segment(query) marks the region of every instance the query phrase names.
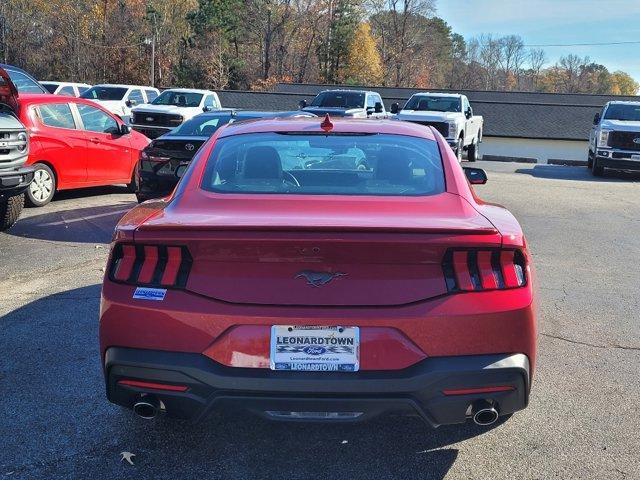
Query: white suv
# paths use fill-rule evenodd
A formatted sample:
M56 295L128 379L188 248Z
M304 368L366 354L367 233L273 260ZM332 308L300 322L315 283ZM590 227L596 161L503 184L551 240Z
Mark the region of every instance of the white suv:
M128 123L131 115L131 109L135 106L151 102L157 98L160 93L158 89L152 87L114 84L100 84L92 87L79 97L99 102L105 108Z
M91 85L83 83L64 82L52 81L40 81L39 83L47 89L50 93L58 95L67 96L78 97L92 87Z
M186 89L175 88L166 90L151 103L132 109L131 127L152 139L157 138L197 115L205 112L222 109L217 93L208 90Z

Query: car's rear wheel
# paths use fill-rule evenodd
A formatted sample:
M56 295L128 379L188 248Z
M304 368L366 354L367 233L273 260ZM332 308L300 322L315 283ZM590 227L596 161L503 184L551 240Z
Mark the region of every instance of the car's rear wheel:
M10 228L17 220L23 208L24 202L24 193L19 195L14 195L0 200L0 231L4 231Z
M26 192L25 202L28 207L40 207L49 203L52 199L56 190L56 179L54 174L50 167L45 164L37 163L33 165L35 169L33 180Z
M598 177L602 177L604 174L604 167L599 165L598 166L597 159L593 157L592 162L591 171L594 176Z

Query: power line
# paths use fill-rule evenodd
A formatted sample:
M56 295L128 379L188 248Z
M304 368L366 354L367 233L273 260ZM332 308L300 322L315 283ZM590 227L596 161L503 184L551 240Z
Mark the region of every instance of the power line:
M619 42L606 42L584 43L556 44L525 44L524 47L562 47L585 46L600 46L623 45L640 44L640 41L623 41Z

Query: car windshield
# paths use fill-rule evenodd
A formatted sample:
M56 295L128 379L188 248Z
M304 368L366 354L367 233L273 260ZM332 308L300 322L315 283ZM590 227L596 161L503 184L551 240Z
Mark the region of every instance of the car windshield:
M47 91L43 89L41 85L26 75L22 73L15 70L9 69L5 69L11 79L19 93L47 93Z
M607 109L604 116L605 119L625 121L640 121L640 104L611 104Z
M364 108L365 94L360 92L322 92L315 97L310 106L318 107L351 108Z
M230 114L213 117L207 116L197 116L183 123L183 124L171 131L169 135L176 136L211 136L222 126L228 123L232 120L231 114Z
M406 110L430 111L443 112L461 112L461 103L459 98L447 97L441 97L418 95L410 98L404 108Z
M85 99L110 101L118 101L123 99L128 90L127 88L121 87L115 87L95 86L83 93L80 97Z
M150 103L154 105L170 105L182 107L198 107L204 94L196 93L190 93L167 90Z
M53 94L56 90L58 87L58 85L53 83L47 83L41 82L41 86L42 84L48 92Z
M342 195L408 196L437 194L443 192L445 187L442 160L436 142L428 139L406 136L383 134L355 134L255 133L219 138L209 158L202 186L205 190L228 193L295 194L321 195L325 194Z

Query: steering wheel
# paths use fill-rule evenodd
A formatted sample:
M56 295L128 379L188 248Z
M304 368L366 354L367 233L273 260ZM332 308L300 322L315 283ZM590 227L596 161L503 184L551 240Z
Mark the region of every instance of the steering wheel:
M294 175L289 172L283 170L283 174L289 178L283 178L283 182L290 183L298 187L302 187L301 186L298 180Z

